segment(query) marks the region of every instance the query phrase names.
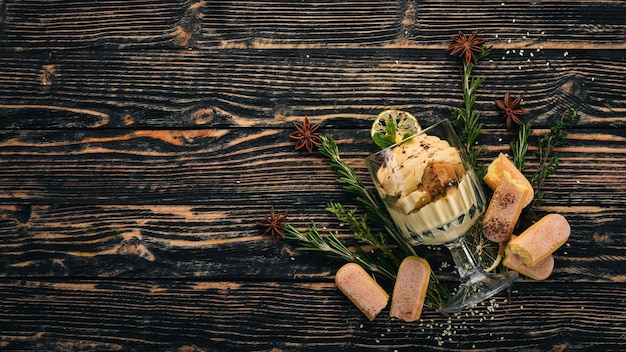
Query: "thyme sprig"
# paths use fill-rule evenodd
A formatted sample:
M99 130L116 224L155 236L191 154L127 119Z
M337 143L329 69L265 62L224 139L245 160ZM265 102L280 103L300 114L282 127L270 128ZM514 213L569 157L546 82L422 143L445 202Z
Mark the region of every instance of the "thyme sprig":
M539 138L538 145L538 169L532 176L530 181L535 191L535 197L529 207L529 212L532 214L536 208L542 203L546 192L543 189L545 181L549 176L556 173L559 165L559 158L555 149L567 145L567 130L573 127L577 121L579 116L577 108L571 108L561 115L561 116L550 129L547 134Z
M356 208L349 209L340 203L334 202L329 202L326 210L333 214L337 220L349 226L357 241L370 245L375 250L380 251L381 255L386 258L397 264L399 261L382 232L378 232L374 233L368 224L367 214L359 215Z

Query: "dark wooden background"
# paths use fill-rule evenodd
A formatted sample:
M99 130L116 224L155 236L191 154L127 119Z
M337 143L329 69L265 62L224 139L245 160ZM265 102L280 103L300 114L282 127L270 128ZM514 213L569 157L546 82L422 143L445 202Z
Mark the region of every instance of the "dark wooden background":
M626 3L615 1L168 1L0 1L0 350L74 351L127 350L174 351L306 351L521 350L528 351L623 350L626 345L626 43ZM461 105L459 62L444 51L457 31L478 31L494 49L474 72L487 78L476 103L485 127L479 143L488 146L481 160L484 164L508 147L512 134L505 129L494 102L508 90L514 97L522 93L535 140L569 107L578 107L582 118L569 136L569 146L559 150L561 162L558 174L549 178L543 212L559 212L567 217L573 229L569 242L556 253L556 271L546 282L521 281L486 304L446 317L428 308L418 323L404 323L388 318L388 308L371 323L333 286L334 273L341 263L296 250L294 243L271 242L255 224L274 209L289 212L288 222L304 230L313 219L322 228L348 235L323 209L328 201L352 202L334 181L336 176L320 154L296 151L288 135L305 115L338 141L343 158L366 177L362 159L376 148L369 142L369 126L376 113L391 106L413 112L425 126L450 115L450 107ZM453 272L435 267L445 282L456 284ZM528 173L538 164L531 156Z

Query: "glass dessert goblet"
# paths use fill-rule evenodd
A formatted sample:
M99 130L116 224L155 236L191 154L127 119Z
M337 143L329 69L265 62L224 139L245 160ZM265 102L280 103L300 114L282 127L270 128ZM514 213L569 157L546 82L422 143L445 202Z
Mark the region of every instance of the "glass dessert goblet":
M366 164L379 194L396 226L405 239L412 245L445 245L450 251L460 276L460 285L455 294L443 307L443 312L451 312L473 305L490 297L504 289L514 282L518 276L517 272L511 271L496 274L488 273L481 269L472 255L465 241L465 236L474 226L486 208L486 200L482 188L454 129L449 120L446 119L394 145L380 151L366 158Z

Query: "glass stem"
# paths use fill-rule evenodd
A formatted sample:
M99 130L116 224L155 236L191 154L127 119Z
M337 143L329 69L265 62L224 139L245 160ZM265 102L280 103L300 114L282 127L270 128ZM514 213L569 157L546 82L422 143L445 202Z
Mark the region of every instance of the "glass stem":
M450 251L460 276L460 281L462 284L468 281L475 275L480 275L480 271L477 263L465 242L464 236L460 236L457 240L447 243L446 246Z

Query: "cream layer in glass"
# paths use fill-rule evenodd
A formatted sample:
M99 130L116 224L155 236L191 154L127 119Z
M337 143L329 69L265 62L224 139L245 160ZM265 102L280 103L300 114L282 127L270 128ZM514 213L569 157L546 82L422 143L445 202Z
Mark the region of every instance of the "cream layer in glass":
M478 201L476 188L478 183L473 173L466 172L458 151L446 141L426 134L421 134L389 150L385 156L383 164L377 171L377 189L396 225L413 244L442 244L453 240L468 231L475 222Z

